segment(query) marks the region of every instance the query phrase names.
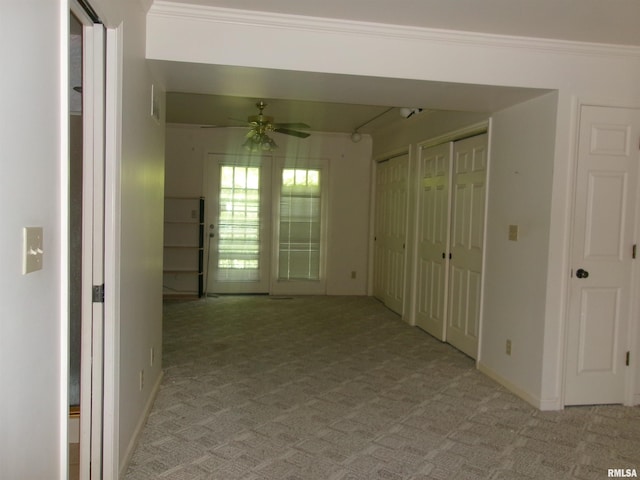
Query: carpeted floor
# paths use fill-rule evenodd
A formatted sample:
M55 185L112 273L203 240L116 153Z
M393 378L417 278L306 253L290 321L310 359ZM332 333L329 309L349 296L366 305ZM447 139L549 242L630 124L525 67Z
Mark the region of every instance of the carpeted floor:
M613 468L640 468L640 409L618 406L574 407L558 412L539 412L476 370L471 359L404 322L371 297L304 297L228 296L190 302L174 302L165 304L163 383L128 470L126 480L187 479L297 480L556 479L605 479Z

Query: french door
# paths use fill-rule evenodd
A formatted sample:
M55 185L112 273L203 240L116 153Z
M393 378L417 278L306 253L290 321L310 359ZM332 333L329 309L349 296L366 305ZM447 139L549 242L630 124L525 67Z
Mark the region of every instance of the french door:
M241 156L210 154L207 159L204 191L206 192L206 230L208 237L207 247L208 263L206 286L207 293L269 293L270 286L271 218L271 158L252 155Z
M625 394L629 323L632 294L631 290L632 260L635 254L634 235L638 173L640 130L640 110L597 107L583 107L581 113L573 228L573 243L571 260L570 301L567 334L564 405L616 403L624 403Z

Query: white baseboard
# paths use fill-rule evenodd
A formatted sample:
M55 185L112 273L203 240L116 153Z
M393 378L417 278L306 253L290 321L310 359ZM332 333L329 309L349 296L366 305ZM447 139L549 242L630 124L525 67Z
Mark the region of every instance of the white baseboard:
M543 400L517 386L484 364L479 362L477 368L483 373L504 387L536 408L542 410L558 410L562 409L559 399L547 399Z
M157 395L163 378L164 373L162 370L157 380L152 389L151 393L140 418L125 452L123 460L120 465L118 478L124 478L134 452L139 440L139 438L146 423Z

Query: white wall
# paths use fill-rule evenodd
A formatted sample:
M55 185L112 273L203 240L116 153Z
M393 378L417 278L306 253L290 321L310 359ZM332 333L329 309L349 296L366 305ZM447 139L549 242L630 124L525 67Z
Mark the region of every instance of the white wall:
M326 159L329 165L329 199L327 251L327 284L326 293L330 295L365 295L368 263L369 203L371 140L367 135L358 143L353 143L348 135L313 132L309 138L303 140L280 135L275 139L279 147L274 153L274 157ZM174 125L167 127L166 154L166 196L196 196L207 195L203 190L204 161L208 153L242 154L241 146L246 129L202 129L195 127ZM357 271L356 279L351 278L351 271Z
M133 449L156 386L161 377L162 341L162 253L164 193L164 122L157 123L151 116L151 93L153 80L145 62L145 13L138 2L123 1L124 21L122 25L123 39L122 147L121 168L120 256L119 260L120 276L119 416L119 446L120 468L124 467ZM160 86L156 84L154 90L159 96L160 117L164 117L163 96ZM144 372L144 388L140 390L140 371ZM150 351L153 347L155 360L152 367L150 360Z
M534 405L541 406L541 401L547 284L549 243L557 101L557 93L551 93L492 115L489 192L487 208L485 281L480 368L517 391ZM508 225L518 225L519 237L517 241L508 240ZM506 339L512 342L512 356L506 355Z
M66 260L64 264L66 207L64 174L68 159L60 151L66 135L66 122L62 122L61 99L61 37L66 39L67 33L61 23L61 2L48 0L3 0L0 7L0 62L2 70L0 77L0 142L1 146L0 211L2 226L0 233L0 382L3 392L0 398L0 478L13 479L40 478L61 478L65 471L66 433L67 328ZM44 249L43 270L22 276L22 227L41 226L44 230Z

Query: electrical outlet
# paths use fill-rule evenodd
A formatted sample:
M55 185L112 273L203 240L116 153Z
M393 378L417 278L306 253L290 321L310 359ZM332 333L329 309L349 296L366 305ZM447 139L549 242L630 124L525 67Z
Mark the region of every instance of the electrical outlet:
M519 237L519 226L517 225L509 225L508 234L508 239L511 241L518 241Z
M139 387L140 391L142 391L144 387L144 369L141 369L139 375Z
M512 343L510 339L507 339L506 342L506 353L507 355L511 355L512 347Z

